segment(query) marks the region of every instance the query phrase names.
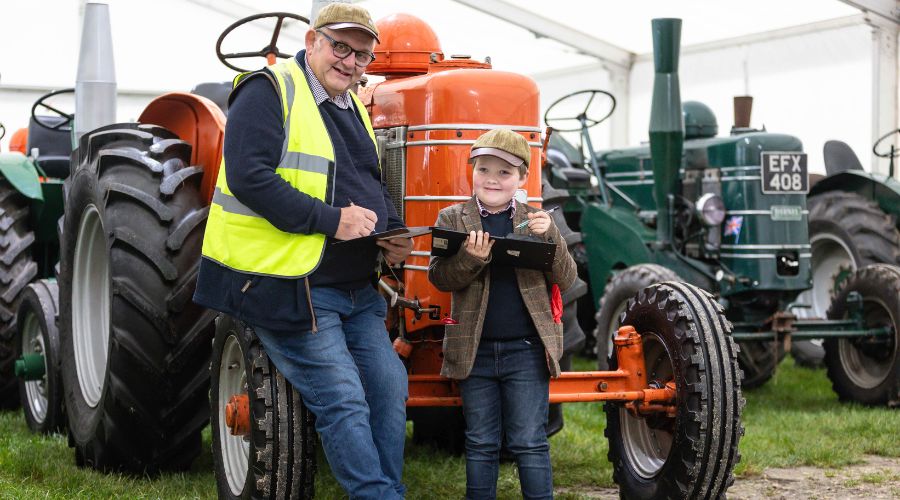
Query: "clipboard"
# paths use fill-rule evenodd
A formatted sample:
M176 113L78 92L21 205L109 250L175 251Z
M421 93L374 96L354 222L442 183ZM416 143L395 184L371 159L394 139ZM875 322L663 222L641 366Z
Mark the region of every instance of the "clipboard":
M551 272L557 244L538 240L535 236L511 234L504 237L491 236L490 239L496 241L491 249L492 258L491 262L505 265ZM469 235L469 233L451 230L444 228L434 227L431 232L432 236L431 256L446 257L455 255Z
M431 233L432 229L430 226L415 226L395 229L371 234L367 236L346 240L336 240L331 243L331 246L344 246L373 244L379 240L387 240L401 238L410 238L425 235Z

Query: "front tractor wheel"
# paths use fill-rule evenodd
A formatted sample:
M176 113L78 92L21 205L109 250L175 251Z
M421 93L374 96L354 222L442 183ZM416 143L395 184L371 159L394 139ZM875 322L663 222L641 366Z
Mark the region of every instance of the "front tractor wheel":
M192 147L165 129L151 125L119 124L97 129L82 137L76 153L78 165L66 182L66 209L61 240L60 287L60 338L64 400L69 426L70 443L76 448L76 463L94 468L152 474L162 469L186 470L200 451L200 432L207 422L208 367L213 314L192 303L204 226L208 211L198 194L202 170L190 164Z
M900 267L886 264L873 264L851 274L840 286L828 311L828 319L843 319L850 315L852 304L851 292L862 297L862 315L866 328L889 327L891 334L883 336L825 339L825 365L834 390L842 401L853 401L869 405L900 406Z
M210 404L215 472L219 498L233 499L258 498L313 498L316 467L316 448L317 438L313 416L303 404L299 395L269 359L252 329L233 318L222 315L217 321L210 372L211 380Z
M730 323L725 319L722 307L707 293L686 283L664 282L639 291L626 305L621 324L633 326L642 337L647 378L651 386L658 387L674 382L676 394L674 418L663 413L637 416L620 403L606 403L605 408L607 418L606 435L609 442L609 459L614 468L613 479L619 486L622 499L724 498L726 489L733 483L733 468L739 462L738 443L743 433L740 417L744 403L740 386L740 370L737 362L736 347L730 336ZM613 356L611 369L617 369L617 360Z

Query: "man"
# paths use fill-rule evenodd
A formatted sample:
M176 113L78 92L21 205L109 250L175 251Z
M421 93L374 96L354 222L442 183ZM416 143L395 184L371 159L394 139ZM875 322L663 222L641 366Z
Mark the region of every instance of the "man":
M301 395L306 406L316 415L316 426L333 474L352 498L401 498L406 490L401 483L405 426L406 373L384 329L386 303L373 286L380 252L390 264L404 260L413 248L410 239L379 242L379 246L329 245L334 240L347 240L402 226L381 179L373 130L364 107L350 89L372 61L378 32L366 9L338 2L324 7L305 38L306 49L287 61L236 78L230 104L223 158L207 226L195 302L237 317L253 327L270 358Z

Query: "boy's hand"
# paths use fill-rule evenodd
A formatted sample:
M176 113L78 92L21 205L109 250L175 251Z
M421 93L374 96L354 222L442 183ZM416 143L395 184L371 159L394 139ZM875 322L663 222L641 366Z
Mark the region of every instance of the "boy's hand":
M410 254L413 247L413 243L411 238L393 238L385 240L377 240L375 244L383 248L382 252L389 265L394 265L406 259Z
M465 249L469 254L482 260L486 260L490 254L492 246L494 245L495 241L489 239L489 233L481 231L471 231L468 238L465 243Z
M528 213L527 216L530 220L527 227L530 231L536 235L544 235L548 230L552 222L551 217L548 213L542 211L538 212Z

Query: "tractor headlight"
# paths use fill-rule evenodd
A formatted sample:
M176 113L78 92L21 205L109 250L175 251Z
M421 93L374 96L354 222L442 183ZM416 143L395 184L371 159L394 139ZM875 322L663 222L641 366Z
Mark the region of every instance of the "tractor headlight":
M720 224L724 221L725 215L725 208L723 200L719 195L712 193L705 193L696 202L696 209L697 215L704 225L709 226L715 226Z

